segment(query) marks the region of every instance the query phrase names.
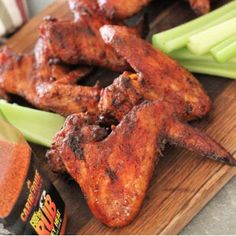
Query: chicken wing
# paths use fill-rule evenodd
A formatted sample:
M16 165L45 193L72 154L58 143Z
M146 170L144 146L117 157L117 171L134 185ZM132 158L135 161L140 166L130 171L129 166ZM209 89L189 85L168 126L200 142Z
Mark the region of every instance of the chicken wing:
M225 150L205 135L187 125L178 121L175 117L172 104L164 102L146 102L146 101L131 110L113 130L107 137L107 128L96 125L87 117L83 114L75 114L68 117L63 128L56 137L52 149L62 160L66 170L79 184L85 196L89 206L94 215L105 224L111 227L120 227L129 224L135 217L138 213L146 193L156 163L159 159L166 142L171 142L198 152L209 157L232 165L236 165L234 158Z
M208 13L210 10L210 0L188 0L191 7L196 13L196 14L201 15Z
M44 61L45 59L41 56L42 54L39 49L42 47L39 43L35 55L33 54L18 55L7 48L2 49L0 52L0 88L9 93L16 94L25 98L29 102L35 106L45 110L50 110L65 115L71 114L76 111L79 112L88 110L91 112L96 112L99 99L100 90L98 86L92 87L78 87L74 85L77 80L87 74L91 69L86 67L81 67L73 70L66 66L55 65Z
M151 1L152 0L128 0L130 1L124 0L97 0L98 3L100 8L105 14L108 18L113 19L125 19L130 17L137 13Z
M105 42L113 47L120 56L126 60L135 71L139 74L137 82L133 81L138 87L145 87L145 93L151 93L160 100L163 99L170 102L182 112L185 119L192 119L197 117L201 117L209 111L211 106L211 102L209 98L199 82L194 77L194 76L172 59L160 51L155 49L147 42L128 32L124 27L118 26L113 26L105 25L100 30L101 34Z
M133 73L129 72L124 72L122 75L115 79L113 83L109 86L101 90L100 95L100 99L98 105L98 111L97 115L99 118L93 116L93 122L101 122L105 123L104 125L110 124L114 124L119 123L126 114L136 105L141 104L144 100L155 101L159 101L163 100L163 92L158 90L158 91L146 85L145 80L138 74ZM56 172L65 172L65 168L63 164L59 154L54 151L55 153L48 159L51 167ZM174 105L171 106L175 108L175 116L181 119L186 119L186 111L185 106L181 103L176 101ZM60 147L63 142L63 136L57 135L55 143ZM165 100L169 100L166 97ZM57 150L55 147L53 150Z

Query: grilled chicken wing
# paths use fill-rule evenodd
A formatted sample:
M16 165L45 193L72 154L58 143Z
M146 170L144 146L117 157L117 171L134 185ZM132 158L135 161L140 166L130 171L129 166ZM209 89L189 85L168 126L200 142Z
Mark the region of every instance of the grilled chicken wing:
M200 15L208 13L210 10L210 0L188 0L192 9L196 12L196 14Z
M108 18L113 19L125 19L130 17L137 13L151 1L149 0L128 0L130 1L124 0L97 0L98 4L101 9L105 14Z
M39 49L44 49L39 43L35 55L31 54L19 55L13 52L9 49L5 48L0 51L0 88L9 93L16 94L23 97L28 101L35 106L45 110L50 110L65 115L88 110L96 113L100 90L97 86L93 87L78 87L74 85L77 80L87 74L90 70L90 68L84 67L73 69L64 66L56 65L44 61L43 54Z
M174 105L179 107L179 111L184 111L183 116L187 119L191 119L205 115L209 111L211 104L210 100L206 93L198 81L194 77L194 76L169 57L160 51L155 49L147 42L129 33L124 27L118 26L113 26L105 25L100 30L101 34L105 42L113 47L119 55L125 59L135 71L139 74L137 83L142 83L146 93L156 93L155 95L159 100L163 99L168 101Z
M114 81L111 85L101 90L100 94L100 98L98 106L98 112L97 116L100 115L99 120L101 117L103 122L113 124L122 120L122 119L134 106L139 104L145 100L154 101L159 101L163 100L163 90L157 90L151 87L146 85L145 79L140 76L141 75L129 72L125 72L116 79ZM55 172L65 172L65 169L59 154L55 151L58 148L54 148L54 154L49 158L50 165ZM170 106L175 107L175 116L181 119L186 119L186 111L185 107L177 96L179 95L172 95L176 97L176 101L171 103ZM55 143L60 147L63 142L63 137L57 134ZM98 118L93 116L93 123L97 122ZM168 97L164 97L165 101L169 99ZM109 122L106 121L110 118Z
M133 108L122 120L119 125L115 127L111 133L107 136L107 129L98 125L94 125L93 121L84 114L76 114L68 117L63 128L55 138L49 158L57 153L57 157L62 159L64 167L67 171L79 184L86 197L89 206L94 215L105 224L111 227L120 227L129 224L137 214L140 208L144 198L156 163L159 159L163 148L166 142L170 142L198 152L209 157L236 166L236 162L230 154L204 134L177 120L172 105L165 102L156 102L145 102Z

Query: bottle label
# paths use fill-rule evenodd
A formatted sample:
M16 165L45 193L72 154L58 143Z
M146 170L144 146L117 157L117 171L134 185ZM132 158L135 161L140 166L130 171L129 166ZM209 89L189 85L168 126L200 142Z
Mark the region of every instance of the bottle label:
M31 157L31 162L28 173L25 180L19 197L11 213L5 220L5 227L11 231L17 234L55 235L59 235L62 229L65 212L65 205L63 201L55 188L47 177L37 168L33 162L34 158L35 157Z

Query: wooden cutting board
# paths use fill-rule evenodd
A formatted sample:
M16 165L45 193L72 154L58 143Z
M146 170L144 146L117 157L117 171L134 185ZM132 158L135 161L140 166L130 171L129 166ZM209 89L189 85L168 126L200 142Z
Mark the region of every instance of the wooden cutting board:
M177 234L230 179L236 174L236 168L232 168L203 158L198 155L182 149L174 147L167 148L161 161L157 166L145 200L141 210L138 216L129 226L119 229L111 229L103 225L97 220L93 216L88 208L78 185L72 181L52 173L48 168L45 157L45 149L36 145L32 145L33 149L36 153L41 164L48 173L51 179L61 194L67 206L69 220L66 233L73 234ZM228 79L200 75L196 75L208 92L214 102L214 106L209 115L200 121L193 122L193 125L204 131L230 151L234 155L236 155L236 82ZM150 22L150 32L148 40L153 33L167 29L191 19L195 17L193 13L185 2L179 1L166 0L164 1L155 1L149 6L147 10ZM38 36L37 29L44 16L49 15L64 19L72 18L65 0L58 0L33 19L6 43L18 52L27 52L31 50ZM104 86L112 82L116 74L101 70L99 70L83 84L92 84L99 78Z

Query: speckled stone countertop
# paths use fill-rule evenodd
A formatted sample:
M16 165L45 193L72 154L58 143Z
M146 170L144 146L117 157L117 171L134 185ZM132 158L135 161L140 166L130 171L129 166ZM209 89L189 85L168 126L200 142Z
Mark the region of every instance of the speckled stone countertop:
M192 234L190 235L203 234L213 234L218 235L227 234L236 235L236 176L206 205L206 207L202 209L198 215L194 217L192 221L185 227L181 234L187 235Z

